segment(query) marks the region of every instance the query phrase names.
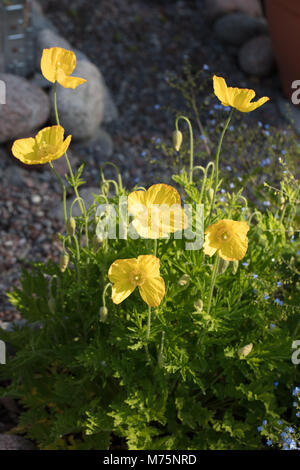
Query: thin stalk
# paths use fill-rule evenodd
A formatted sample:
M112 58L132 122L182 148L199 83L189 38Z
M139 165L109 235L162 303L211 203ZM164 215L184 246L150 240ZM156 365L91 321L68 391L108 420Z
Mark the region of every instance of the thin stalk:
M215 202L215 198L219 181L219 160L224 136L227 129L231 120L233 113L234 109L233 107L228 118L225 124L219 141L216 155L215 170L215 179L214 192L211 207L208 222L208 226L214 209Z
M186 117L182 115L176 118L175 127L176 125L176 129L178 132L178 121L181 119L186 121L188 125L189 129L190 139L190 181L191 185L193 182L193 171L194 151L194 147L193 132L191 124L189 119Z
M70 176L72 181L72 185L76 196L78 198L79 202L80 209L85 219L86 244L87 248L89 248L89 244L88 223L88 219L86 216L82 202L79 195L77 187L75 184L74 176L70 162L66 151L65 154L64 154L68 168ZM60 125L57 106L57 97L56 90L57 82L55 82L54 85L54 108L56 121L57 125Z
M213 271L211 281L209 296L207 311L207 314L211 313L210 312L212 299L213 295L213 291L215 286L216 279L218 271L219 263L220 259L218 255L217 254L214 264Z

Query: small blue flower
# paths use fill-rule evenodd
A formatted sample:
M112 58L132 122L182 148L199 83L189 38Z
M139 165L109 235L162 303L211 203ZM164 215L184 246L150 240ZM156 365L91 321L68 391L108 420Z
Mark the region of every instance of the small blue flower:
M283 304L283 301L279 300L281 299L276 298L275 301L275 303L279 305L280 306L284 305Z
M272 440L268 439L266 443L269 447L270 446L272 445Z
M234 130L234 126L232 125L230 126L229 127L229 131L233 131Z
M267 294L264 296L265 301L266 300L268 300L270 296Z
M264 206L270 206L271 205L270 201L265 201L263 202Z
M282 421L280 420L278 420L278 425L281 425L282 423Z
M265 124L264 128L265 126L265 129L269 129L270 125L269 127L269 124Z
M267 420L265 420L261 423L265 426L267 425Z
M226 106L222 109L224 109L224 111L228 112L232 109L231 108L230 106Z
M147 152L145 150L141 152L141 156L144 157L146 156Z
M230 187L232 190L235 186L234 183L230 183Z
M283 155L287 154L286 153L286 150L282 150L281 153Z
M293 390L292 395L295 396L299 394L300 394L300 387L295 387Z
M276 324L272 323L270 325L270 329L274 329L276 326Z
M223 195L226 191L224 189L221 189L220 191Z
M244 266L248 266L248 262L243 262L242 265Z
M298 250L297 253L298 256L300 256L300 250Z
M294 401L292 405L294 406L292 407L297 407L297 403L295 402Z
M230 165L227 165L226 168L228 171L232 171L232 169Z
M242 182L242 178L239 176L237 176L238 181L241 182Z
M300 418L300 412L297 412L296 415L297 418Z
M154 107L155 111L156 110L160 109L160 105L159 104L155 104Z
M262 426L258 426L257 429L260 433L262 430Z
M265 158L267 159L263 159L261 162L261 166L263 167L270 164L271 162L270 158Z
M208 71L209 70L209 66L206 64L203 65L203 70Z
M221 202L225 202L225 198L224 197L220 197L220 200Z
M253 278L255 279L259 277L258 276L257 274L253 274Z
M156 141L157 144L161 142L161 139L159 138L157 138Z
M294 434L294 430L291 426L289 429L288 427L288 432L292 434L293 432Z
M266 136L270 136L270 132L267 130L264 131L264 132Z
M274 384L275 387L278 387L279 383L278 381L275 381Z
M280 281L277 282L277 287L278 287L282 286L282 282Z
M262 122L258 121L258 125L259 127L263 127L263 126Z
M202 134L201 133L200 138L203 142L205 140L205 136Z

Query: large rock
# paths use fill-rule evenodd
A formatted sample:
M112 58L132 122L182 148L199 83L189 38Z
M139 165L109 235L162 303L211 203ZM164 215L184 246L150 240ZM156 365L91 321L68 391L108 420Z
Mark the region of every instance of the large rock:
M257 35L267 32L267 24L265 19L261 18L255 18L248 15L244 13L232 13L221 18L216 21L214 28L216 34L219 39L223 42L230 44L239 46L251 38Z
M32 133L32 131L38 129L48 120L50 112L50 105L48 95L34 84L30 83L25 79L11 74L0 74L0 80L4 81L6 85L6 104L0 105L0 143L20 137L26 137Z
M18 436L10 434L0 434L0 450L36 450L36 448L32 442L20 436Z
M49 28L43 28L36 32L36 61L37 70L40 71L40 65L43 49L55 47L60 47L69 50L73 50L69 42L54 31Z
M250 75L254 75L259 77L263 77L269 75L273 68L275 61L273 53L271 41L268 35L262 35L261 36L255 37L251 39L242 46L239 52L239 62L241 69L245 72Z
M59 118L61 124L65 129L67 134L72 134L72 140L87 140L92 138L96 133L104 117L104 94L103 79L100 72L97 67L88 61L78 61L73 75L86 79L88 81L74 89L70 89L59 86L57 88L57 98ZM54 108L52 104L52 120L55 122ZM51 101L53 104L53 97Z
M205 0L205 10L210 18L214 19L219 16L238 11L243 12L253 17L258 16L263 16L261 5L259 0Z

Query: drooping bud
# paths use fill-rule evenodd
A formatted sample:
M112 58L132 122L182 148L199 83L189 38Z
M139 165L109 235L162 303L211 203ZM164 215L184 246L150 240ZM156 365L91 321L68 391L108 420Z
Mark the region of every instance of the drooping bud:
M213 188L209 188L208 192L208 196L210 203L212 203L214 195L214 190Z
M62 273L63 272L66 270L66 269L68 265L69 261L69 256L67 252L65 251L63 251L60 257L59 267Z
M108 311L107 307L103 306L101 308L100 306L99 314L100 318L100 322L103 322L103 324L106 320L108 315Z
M203 301L201 299L197 299L194 303L194 306L197 311L200 312L203 310Z
M48 305L50 312L54 314L55 312L56 303L55 299L51 296L48 300Z
M184 274L178 281L178 285L180 285L182 287L187 286L190 282L190 276L186 274Z
M177 130L176 129L173 133L173 145L175 150L178 151L179 151L182 143L183 137L181 131Z
M73 236L75 233L76 227L76 223L74 218L72 217L68 219L66 225L66 229L67 233L69 236Z
M239 266L239 262L238 260L234 260L233 263L233 274L236 274Z
M224 274L228 267L230 263L229 261L225 260L222 258L221 257L219 261L218 274Z
M92 242L93 250L94 253L96 253L102 244L103 242L103 237L102 237L99 235L95 235Z
M245 357L249 355L253 348L253 344L251 343L247 345L246 345L238 350L238 354L239 356L243 356Z

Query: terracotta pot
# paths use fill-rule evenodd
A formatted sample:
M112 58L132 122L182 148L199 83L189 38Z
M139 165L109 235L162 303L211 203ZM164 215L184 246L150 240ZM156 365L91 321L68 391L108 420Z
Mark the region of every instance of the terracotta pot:
M290 100L292 95L296 91L292 87L292 83L296 80L300 80L300 62L299 58L300 44L300 0L265 0L265 6L267 18L269 26L272 43L279 70L283 91Z

